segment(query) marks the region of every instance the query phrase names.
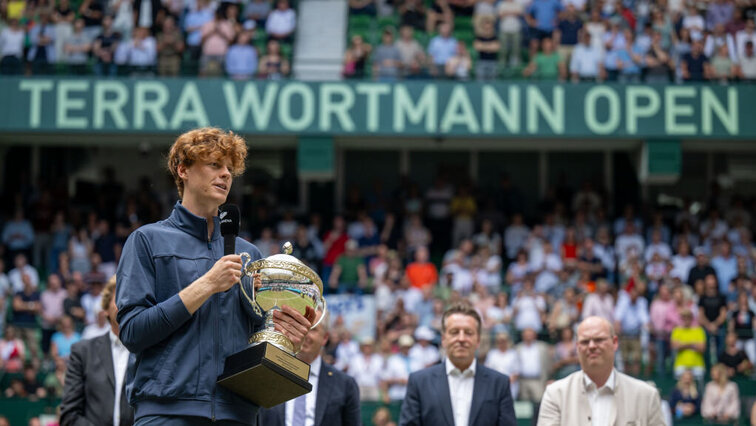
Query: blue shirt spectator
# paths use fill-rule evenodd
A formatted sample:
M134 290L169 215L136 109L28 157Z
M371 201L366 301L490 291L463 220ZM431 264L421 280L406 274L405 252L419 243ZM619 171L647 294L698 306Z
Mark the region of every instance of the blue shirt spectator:
M579 42L578 36L580 31L583 27L582 21L573 16L572 18L564 19L559 22L558 27L561 36L560 39L560 45L565 46L576 46Z
M18 209L15 213L14 219L6 223L3 229L2 236L2 243L10 250L14 251L30 249L33 245L35 236L34 231L30 222L24 218L22 210Z
M186 41L189 46L200 46L202 37L202 33L201 29L204 24L214 19L214 10L208 5L206 0L198 1L197 9L189 12L186 16L184 22L184 29L187 34Z
M563 10L563 6L559 0L534 0L526 12L535 20L535 29L549 33L553 31L557 23L558 14Z
M451 37L451 31L448 24L444 23L439 26L439 35L435 36L430 42L428 48L428 52L432 59L434 65L441 66L445 65L448 60L456 53L457 45L457 40L453 37Z
M715 271L719 285L720 293L727 295L729 294L729 289L730 283L737 275L737 258L731 254L730 254L728 249L727 254L723 254L715 257L711 260L711 265Z
M240 34L237 43L230 47L226 55L225 65L227 74L234 79L248 79L254 76L258 67L258 57L257 52L253 46L249 45L250 37L250 33L245 31Z

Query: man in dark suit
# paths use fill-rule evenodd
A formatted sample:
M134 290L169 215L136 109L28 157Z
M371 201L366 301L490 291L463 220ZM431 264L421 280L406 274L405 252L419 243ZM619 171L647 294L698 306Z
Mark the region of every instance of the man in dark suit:
M115 302L115 276L110 279L102 295L102 307L106 312L112 328L109 332L101 336L75 343L72 347L65 379L64 392L61 403L60 426L123 426L132 425L134 421L134 413L127 401L125 387L125 374L130 357L128 351L121 343L118 337L119 329L116 319L117 308Z
M323 362L320 354L322 348L328 340L328 326L329 318L327 317L316 327L311 329L305 337L302 348L297 357L311 365L309 381L313 386L312 391L295 399L268 409L261 409L259 426L342 426L361 425L360 402L359 389L354 379L330 365Z
M427 425L440 426L496 425L501 426L515 425L516 422L508 377L476 363L475 355L480 343L481 320L479 314L469 304L461 303L450 306L444 313L442 319L442 345L448 358L440 363L411 374L409 378L407 393L401 408L399 426Z

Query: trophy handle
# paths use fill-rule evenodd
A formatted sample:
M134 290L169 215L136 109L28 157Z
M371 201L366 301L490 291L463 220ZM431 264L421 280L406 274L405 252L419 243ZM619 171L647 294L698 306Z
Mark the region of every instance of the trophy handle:
M242 272L246 275L252 279L252 283L251 287L252 297L250 297L245 290L240 279L239 281L239 285L242 292L246 298L253 308L258 307L255 298L255 290L253 274L249 271L247 269L252 260L250 255L243 251L240 255L242 262ZM257 309L254 310L257 311Z
M311 329L313 329L319 325L323 320L326 316L327 312L327 302L324 296L321 295L321 296L323 303L323 313L320 317L316 323L311 326Z

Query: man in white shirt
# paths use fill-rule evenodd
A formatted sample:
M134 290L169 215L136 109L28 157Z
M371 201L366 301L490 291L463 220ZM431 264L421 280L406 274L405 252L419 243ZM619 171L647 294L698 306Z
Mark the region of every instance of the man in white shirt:
M22 276L27 274L33 288L36 289L39 282L39 278L37 270L35 268L28 264L26 255L22 254L18 254L14 259L14 264L15 268L9 271L8 276L12 289L12 293L14 294L18 292L23 291L24 287Z
M359 388L361 400L366 401L378 401L380 394L380 378L384 368L384 361L382 356L374 352L375 341L371 338L365 338L360 343L360 354L351 358L348 365L347 374L354 378Z
M72 346L61 405L61 425L89 424L102 425L124 426L133 424L134 414L132 407L127 402L125 388L125 375L128 365L132 362L129 351L124 347L119 338L119 327L116 320L117 308L115 302L115 276L112 276L102 294L102 309L106 311L111 328L108 333L92 339L79 341Z
M505 331L501 331L496 334L496 346L487 353L484 365L510 377L510 382L511 392L513 399L517 399L519 386L518 379L520 372L520 361L516 350L510 347L510 339L509 334Z
M541 400L551 368L548 344L537 340L537 334L535 330L531 328L527 328L522 331L522 342L516 346L517 355L520 362L519 370L520 374L519 379L520 390L519 395L519 399L537 403Z
M749 41L755 45L756 45L756 23L754 19L746 20L746 25L744 29L737 32L735 36L735 43L737 51L737 56L740 61L746 56L746 45Z
M357 384L353 378L322 361L321 351L328 339L329 319L327 315L318 326L310 329L303 342L301 350L296 357L310 365L309 381L313 389L308 393L269 409L264 409L260 411L261 424L273 426L356 426L360 424L360 398Z
M393 401L399 401L405 398L407 390L407 384L410 374L423 368L423 365L409 357L409 351L414 344L414 340L410 335L404 334L398 340L400 353L392 355L388 358L386 367L382 375L381 385L384 395L384 402Z
M587 81L601 81L603 72L603 52L593 44L591 42L591 36L588 31L584 31L581 38L582 43L576 46L571 59L569 68L572 79L575 82L582 80Z
M538 426L553 426L590 425L594 426L640 424L651 426L664 426L659 394L654 387L615 370L614 365L615 352L618 348L618 339L610 322L605 319L597 317L588 317L578 326L578 356L582 371L578 371L549 385L546 389L539 410Z
M287 0L278 0L276 9L270 12L266 21L266 33L272 38L283 41L292 42L292 36L296 26L296 12L290 8Z
M451 306L444 312L441 323L442 333L442 343L447 359L443 362L417 372L410 375L406 397L402 405L399 426L420 425L434 425L447 424L456 426L479 425L516 425L508 377L477 363L475 358L475 354L480 344L481 319L476 310L468 303L459 303Z

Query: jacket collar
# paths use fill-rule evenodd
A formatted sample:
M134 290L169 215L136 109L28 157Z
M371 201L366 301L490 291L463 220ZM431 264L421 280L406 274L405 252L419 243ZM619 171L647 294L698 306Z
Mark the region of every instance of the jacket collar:
M208 241L207 232L207 222L205 218L197 216L184 207L179 200L177 201L171 214L169 220L178 228L203 241ZM214 225L213 234L209 240L214 241L220 238L220 223L217 215L213 217Z

